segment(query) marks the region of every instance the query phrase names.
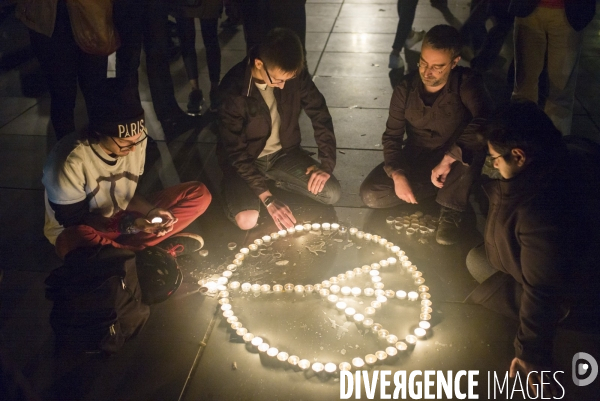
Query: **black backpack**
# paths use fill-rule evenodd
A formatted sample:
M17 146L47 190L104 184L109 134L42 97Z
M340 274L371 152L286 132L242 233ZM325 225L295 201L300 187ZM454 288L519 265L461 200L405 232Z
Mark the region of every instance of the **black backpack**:
M134 252L108 246L75 249L66 256L64 265L52 271L46 281L46 298L54 302L50 317L50 322L56 336L56 344L59 349L65 347L71 349L85 351L101 351L111 354L119 350L126 340L139 332L148 320L150 311L148 306L141 302L142 296L136 270L136 256Z

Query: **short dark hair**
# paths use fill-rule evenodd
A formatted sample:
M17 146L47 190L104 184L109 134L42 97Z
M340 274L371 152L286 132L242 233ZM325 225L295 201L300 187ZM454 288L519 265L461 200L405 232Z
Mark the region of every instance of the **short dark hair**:
M305 67L305 58L303 46L297 34L291 30L286 28L275 28L268 33L263 41L259 44L257 53L255 58L259 58L271 69L277 68L286 73L298 73Z
M427 32L423 40L423 46L427 45L436 50L447 50L451 52L453 59L460 55L462 44L460 35L457 29L449 25L445 25L436 25Z
M523 150L528 158L539 161L549 161L553 160L564 151L565 147L561 133L554 125L548 116L534 102L527 100L515 100L499 109L486 125L485 131L488 142L506 161L512 149L519 148Z

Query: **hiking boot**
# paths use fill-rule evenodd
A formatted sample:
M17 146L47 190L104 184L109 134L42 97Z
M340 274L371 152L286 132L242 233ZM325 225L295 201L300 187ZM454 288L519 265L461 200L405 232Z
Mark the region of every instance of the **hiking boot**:
M187 113L194 116L200 115L202 111L202 107L204 100L202 90L198 89L193 89L188 96Z
M459 241L460 225L464 213L447 207L441 207L440 215L436 238L437 242L442 245L452 245Z
M164 250L171 255L176 258L183 255L188 255L198 251L203 247L204 243L203 239L201 236L191 233L178 233L167 238L158 244L156 246Z
M423 40L424 37L426 33L424 30L418 31L416 31L413 29L410 36L406 39L405 44L405 49L410 49L418 43Z
M400 55L397 55L392 52L389 56L389 61L388 68L393 69L397 69L404 68L405 66L404 62Z

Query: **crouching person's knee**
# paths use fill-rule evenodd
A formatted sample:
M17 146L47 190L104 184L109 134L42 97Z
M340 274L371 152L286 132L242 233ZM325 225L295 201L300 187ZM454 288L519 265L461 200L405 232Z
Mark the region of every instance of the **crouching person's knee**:
M259 212L255 210L247 210L238 213L235 217L235 222L238 227L243 230L249 230L255 227L259 216Z
M328 180L325 185L323 189L319 194L319 200L324 204L331 205L337 203L341 196L341 186L338 180L332 175Z
M362 201L367 207L372 208L379 208L378 198L372 188L370 184L365 180L361 185L359 192L359 195Z

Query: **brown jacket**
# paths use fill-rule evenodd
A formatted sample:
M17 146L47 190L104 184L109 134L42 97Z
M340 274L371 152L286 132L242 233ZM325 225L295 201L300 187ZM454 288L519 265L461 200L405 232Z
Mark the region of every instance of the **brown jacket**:
M219 132L229 162L255 193L258 195L268 190L265 178L253 164L264 148L271 131L271 118L269 110L252 77L250 59L246 58L228 72L219 86L219 95L221 102L219 109ZM299 124L300 111L304 110L312 122L322 170L332 174L336 161L336 141L333 129L333 123L324 98L313 82L309 73L304 70L298 77L288 81L283 89L275 88L274 93L281 121L280 130L280 139L283 152L288 152L300 148L301 136Z
M393 91L386 128L382 141L384 151L385 169L389 176L395 171L411 172L403 152L413 149L437 151L441 149L448 153L455 159L468 165L472 162L474 153L482 153L485 143L476 132L478 125L473 119L486 116L491 106L491 101L480 76L467 67L455 67L451 72L447 82L432 106L426 106L419 95L424 89L418 71L408 75L404 79Z

